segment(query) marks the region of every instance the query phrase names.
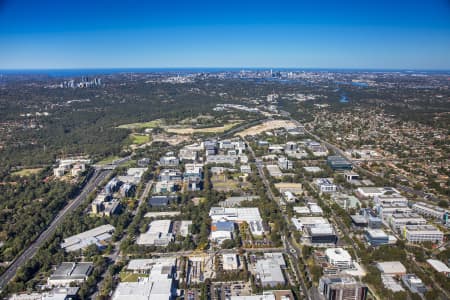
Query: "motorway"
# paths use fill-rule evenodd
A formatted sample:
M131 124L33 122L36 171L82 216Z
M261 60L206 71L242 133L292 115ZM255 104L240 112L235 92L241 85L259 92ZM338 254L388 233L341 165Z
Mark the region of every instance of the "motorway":
M0 290L13 279L18 269L23 266L26 262L34 256L42 245L54 234L58 226L63 222L64 218L80 206L90 193L106 178L111 174L111 170L96 169L77 197L69 202L57 215L47 229L41 233L37 239L10 264L6 271L0 276Z

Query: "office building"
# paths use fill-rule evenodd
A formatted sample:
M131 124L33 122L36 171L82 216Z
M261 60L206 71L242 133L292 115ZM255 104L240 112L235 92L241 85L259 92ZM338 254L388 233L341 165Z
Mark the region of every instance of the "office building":
M69 252L78 250L86 248L91 245L95 244L97 247L102 248L106 246L106 242L110 240L115 229L113 226L108 224L109 225L103 225L95 228L70 237L64 239L63 243L61 243L61 248L62 248Z
M389 237L383 230L379 229L368 229L367 231L366 229L365 237L368 242L371 246L377 246L389 244Z
M348 269L353 267L353 262L352 258L349 253L345 249L339 248L329 248L325 250L325 255L329 263L339 268L340 269Z
M167 246L173 239L174 237L172 233L172 224L171 220L155 220L150 223L148 231L138 236L136 243L139 245Z
M446 209L441 208L437 206L424 203L417 202L412 205L412 209L416 212L426 217L428 217L443 221L445 223L447 222L450 211Z
M334 170L348 170L352 169L352 163L346 159L341 156L328 156L327 161L328 166L329 166Z
M261 280L261 285L264 287L275 287L278 285L284 285L286 282L283 273L281 269L280 262L278 259L270 258L265 258L257 261L255 269L257 279ZM284 258L283 263L284 265Z
M363 300L367 299L368 290L367 286L361 283L356 281L353 277L349 276L340 276L336 275L334 276L324 276L320 278L319 283L319 293L327 300Z
M131 299L138 300L161 300L172 300L176 295L176 288L174 279L176 268L176 260L174 259L170 260L164 259L156 260L149 271L148 277L143 277L137 282L120 282L117 287L112 296L112 300L127 300Z
M389 223L391 227L394 231L398 231L406 225L424 225L427 223L425 219L415 213L394 213L390 216L389 221Z
M398 276L405 275L406 273L406 269L402 263L398 261L389 261L385 262L378 262L376 265L380 272L387 275L393 275Z
M425 286L420 278L413 274L406 274L401 277L404 284L412 293L424 294L427 290L426 286Z
M336 192L337 188L338 187L334 184L332 179L330 178L319 178L315 180L315 183L320 193L332 193Z
M222 254L222 258L223 270L227 271L230 270L237 270L239 267L239 260L237 255L235 254Z
M93 262L82 262L78 263L74 262L63 262L53 271L51 276L48 278L47 282L48 286L68 286L72 283L80 284L86 280L91 273L93 269Z
M441 243L443 240L443 233L433 225L407 225L403 227L403 235L405 239L409 242L414 243L419 243L427 241L434 243Z

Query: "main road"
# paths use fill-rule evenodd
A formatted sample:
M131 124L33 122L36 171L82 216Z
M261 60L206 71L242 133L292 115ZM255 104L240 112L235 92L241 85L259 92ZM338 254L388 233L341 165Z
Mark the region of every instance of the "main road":
M309 292L307 288L301 272L298 267L299 265L299 255L301 255L300 249L294 247L288 240L285 235L281 236L284 248L289 257L295 262L293 266L297 279L300 279L300 284L302 288L302 292L304 296L307 300L311 299ZM285 219L286 224L289 225L290 223L289 219L286 214L286 212L280 200L275 197L273 193L269 182L264 172L263 168L263 164L261 160L256 158L254 151L250 145L250 144L244 137L243 139L247 145L250 152L252 156L255 160L255 164L257 168L259 176L262 180L263 184L265 185L267 194L269 198L276 203L281 211Z
M57 215L46 230L43 231L35 241L12 262L4 273L0 277L0 290L13 279L18 269L23 266L26 262L34 256L42 245L54 234L58 226L63 222L64 218L80 206L90 193L106 178L111 174L111 170L96 169L77 197L69 202Z

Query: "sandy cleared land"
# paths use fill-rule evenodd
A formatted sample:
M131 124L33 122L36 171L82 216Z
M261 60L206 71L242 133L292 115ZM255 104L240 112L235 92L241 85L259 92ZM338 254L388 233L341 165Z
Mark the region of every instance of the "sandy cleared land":
M242 137L250 135L257 135L262 133L266 131L272 130L280 128L294 128L297 126L292 121L286 120L270 120L272 121L267 121L261 124L251 127L240 132L235 134L236 136L240 136Z
M241 123L242 122L233 122L217 127L195 128L190 127L184 128L178 128L172 127L174 128L166 127L165 130L166 132L178 134L184 134L207 133L220 133L224 132Z
M155 142L166 142L170 144L171 145L177 145L183 142L186 142L191 141L191 137L186 135L172 135L170 136L163 133L164 134L159 134L155 135L155 133L152 137L152 141Z

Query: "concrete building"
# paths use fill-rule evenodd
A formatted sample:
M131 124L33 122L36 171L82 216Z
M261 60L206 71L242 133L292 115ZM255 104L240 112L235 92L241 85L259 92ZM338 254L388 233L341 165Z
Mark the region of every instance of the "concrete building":
M351 255L345 249L341 248L329 248L325 250L325 255L329 263L339 268L340 269L348 269L353 267L353 261Z
M113 226L108 224L109 225L103 225L95 228L73 236L64 239L63 243L61 243L61 248L62 248L69 252L78 250L83 249L89 246L94 244L101 248L105 246L106 242L110 240L115 229Z
M315 216L319 216L323 215L323 211L321 207L316 203L308 202L307 205L309 208L311 215Z
M336 193L332 195L332 200L336 203L342 208L346 210L354 208L356 209L361 207L361 203L355 196L342 193Z
M390 216L389 221L389 223L391 227L394 231L398 231L406 225L424 225L428 222L423 218L415 213L394 213Z
M249 201L253 201L260 198L258 197L260 196L232 196L234 197L229 197L225 199L225 200L218 203L221 207L235 207L240 206L242 202Z
M318 289L320 294L327 300L363 300L367 299L368 291L367 286L361 283L356 281L353 277L349 276L337 276L325 276L321 277L319 281L319 285Z
M449 210L441 208L437 206L424 203L417 202L412 205L412 209L416 212L427 217L428 217L440 220L445 222L448 220L448 216L450 212Z
M112 296L112 300L127 300L131 299L136 300L167 300L172 300L176 295L176 288L174 279L176 268L175 269L176 262L174 258L172 263L163 259L161 262L156 261L149 272L148 277L142 278L137 282L120 282L117 287Z
M359 180L359 174L354 172L350 172L348 171L344 173L345 180L348 182L351 182L355 180Z
M91 273L93 269L93 262L82 262L78 263L74 262L62 262L52 273L52 275L48 278L47 282L48 286L52 287L57 286L68 286L72 283L76 283L79 284L85 281Z
M328 156L327 159L327 165L331 167L334 170L348 170L352 169L352 163L343 157L341 156Z
M440 261L435 259L427 259L427 263L437 272L439 273L443 273L445 276L450 277L450 269L447 265Z
M269 175L275 178L280 178L284 175L283 174L281 170L278 165L266 165L267 170L269 173Z
M175 182L171 181L157 181L155 185L154 192L158 194L162 194L171 193L175 192L177 188L177 184Z
M179 165L179 159L176 157L172 155L167 155L161 157L159 162L160 166L167 167L175 167Z
M424 294L427 290L426 286L423 284L422 280L415 275L413 274L406 274L401 277L404 284L412 293Z
M217 222L213 222L211 226L211 230L210 239L211 240L219 244L222 244L222 242L228 239L232 239L235 228L235 224L233 222L229 221L219 221Z
M389 237L383 230L379 229L368 229L367 231L366 229L365 237L368 242L371 246L377 246L382 245L389 244Z
M237 255L235 254L222 254L222 256L223 270L227 270L225 271L232 270L237 270L239 267L239 260Z
M334 229L331 224L321 224L323 225L318 225L313 227L307 228L307 232L309 236L310 242L313 244L336 244L338 240L338 238L336 234Z
M278 165L280 169L285 170L289 170L293 169L293 162L288 159L285 157L279 157L278 160Z
M174 237L172 233L172 220L155 220L150 223L148 231L140 235L137 239L136 243L139 245L167 246L173 239Z
M406 269L402 263L398 261L389 261L385 262L378 262L376 265L380 272L387 275L393 275L398 276L405 275L406 273Z
M315 180L315 184L317 187L320 193L332 193L336 192L337 188L338 187L334 184L332 179L330 178L319 178Z
M215 207L211 207L209 215L213 222L224 221L228 221L240 223L247 222L250 230L252 234L256 236L260 236L264 233L264 229L262 223L262 219L259 212L259 208L237 208Z
M284 285L286 282L278 259L270 258L265 258L257 261L255 267L256 277L260 280L263 287L275 287L278 285ZM284 258L283 261L284 263Z
M301 183L279 182L281 183L275 183L275 188L282 194L287 191L289 191L294 194L300 194L303 192L302 185Z
M235 165L238 159L238 156L234 155L208 155L206 160L206 164L226 164Z
M400 194L400 192L394 188L392 187L358 187L356 191L357 194L364 198L373 198L378 196L387 195Z
M419 243L427 241L434 243L441 243L443 240L443 233L433 225L407 225L403 227L402 233L403 231L403 236L408 242L415 243Z
M285 191L283 194L283 199L288 203L295 203L295 202L297 199L292 192L288 191Z

